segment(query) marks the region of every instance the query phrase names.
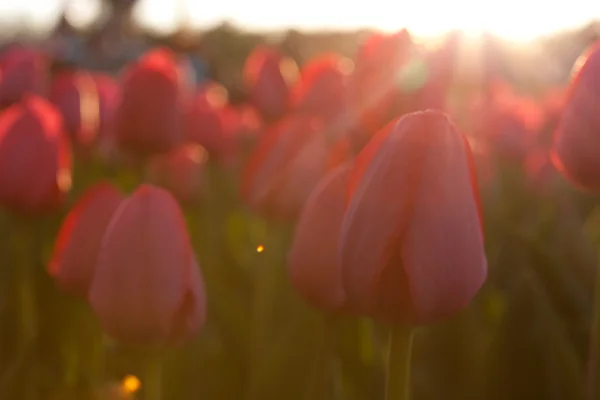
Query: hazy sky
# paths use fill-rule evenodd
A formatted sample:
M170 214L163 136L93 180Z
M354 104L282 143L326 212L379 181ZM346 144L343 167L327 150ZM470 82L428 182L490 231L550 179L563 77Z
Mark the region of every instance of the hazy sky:
M553 2L537 0L503 0L497 1L475 0L418 0L411 2L384 0L351 1L347 0L300 0L296 2L268 0L141 0L135 11L136 19L145 26L167 33L173 30L185 15L191 25L200 27L217 23L224 19L251 28L271 29L291 26L308 29L325 28L349 28L369 26L387 30L396 30L405 26L416 35L435 35L456 28L474 32L486 29L510 39L527 39L559 29L575 27L595 19L600 19L600 2L587 0L574 0ZM43 30L48 29L54 24L62 6L68 1L72 3L69 14L74 22L85 25L100 11L99 0L0 0L0 23L5 25L15 21L24 21Z

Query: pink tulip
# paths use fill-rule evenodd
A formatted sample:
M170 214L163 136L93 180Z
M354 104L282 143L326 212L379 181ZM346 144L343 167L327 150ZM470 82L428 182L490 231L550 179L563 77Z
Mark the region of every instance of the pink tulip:
M122 202L113 216L103 237L89 294L90 303L106 333L119 340L130 343L143 344L169 343L190 337L200 329L205 320L206 304L204 284L192 249L182 213L175 199L165 190L148 185L141 185L129 198Z
M118 144L114 132L114 122L116 110L120 101L121 89L118 83L111 77L107 75L97 74L94 77L98 91L99 109L98 146L98 150L101 156L106 160L114 161L118 158L119 154Z
M222 162L230 159L236 148L236 141L233 130L233 121L231 117L229 108L227 107L228 97L227 91L222 85L215 83L204 84L200 89L188 113L186 124L187 132L187 136L189 140L199 144L206 149L211 157Z
M299 116L290 116L283 120L263 135L250 157L243 173L241 190L242 196L250 207L262 214L277 219L292 220L297 217L310 193L324 174L326 169L329 149L327 142L322 132L322 125L315 119Z
M482 285L486 277L487 264L483 246L482 220L472 156L467 142L444 113L436 111L415 112L403 117L393 129L379 132L357 157L349 182L348 191L349 199L341 230L340 249L340 262L344 288L350 309L390 323L429 324L448 317L465 308Z
M71 152L67 135L64 131L61 114L52 104L37 96L29 95L0 114L0 203L13 211L25 214L34 214L51 211L60 206L71 187Z
M557 169L574 184L584 189L596 192L600 191L600 160L598 153L600 144L598 131L600 127L600 115L597 111L597 106L600 101L600 41L597 41L578 61L574 70L574 77L570 84L565 106L556 131L552 159Z
M296 110L322 119L326 122L332 122L339 118L346 107L347 89L347 80L353 68L352 61L334 54L326 54L309 61L301 70L301 75L293 91L293 102Z
M20 100L26 93L41 95L45 93L48 81L47 60L41 54L34 50L23 46L15 46L2 55L0 66L2 70L2 79L0 83L0 105L7 106Z
M202 196L204 189L204 171L205 165L208 159L208 154L202 146L192 143L188 143L165 155L156 156L150 163L149 167L151 179L161 184L169 190L176 198L185 203L192 203L198 201Z
M107 182L100 182L87 190L66 217L59 231L54 249L54 253L49 266L49 272L56 280L61 289L66 292L86 298L94 271L103 235L113 215L125 197L113 186Z
M97 86L93 76L88 73L81 71L65 71L54 77L50 90L49 100L61 111L66 129L71 135L75 143L88 148L96 139L99 130L100 122L100 103Z
M547 194L552 184L558 176L557 172L551 161L549 151L546 149L540 147L530 151L524 161L524 169L526 176L532 187L536 189L539 194Z
M250 93L250 96L254 105L261 113L264 118L270 120L275 120L281 117L288 111L289 103L289 93L292 86L298 78L298 68L294 61L284 56L276 50L264 47L258 47L249 55L244 66L244 81Z
M183 85L182 73L177 65L174 54L169 50L161 48L147 53L127 69L124 76L121 100L115 114L115 134L119 144L126 151L144 156L170 152L184 141L184 116L187 109L187 94Z
M346 205L346 198L347 184L351 169L351 164L344 164L330 171L319 183L315 188L307 201L298 221L288 258L288 267L293 285L305 300L316 307L328 311L338 311L343 305L345 297L342 285L341 273L338 260L338 250L340 231Z
M414 47L412 39L408 31L403 30L393 35L385 35L379 34L371 35L361 46L355 58L355 67L349 80L348 93L351 108L354 114L358 117L360 129L368 133L375 132L391 120L398 112L397 107L401 99L400 74L410 58Z

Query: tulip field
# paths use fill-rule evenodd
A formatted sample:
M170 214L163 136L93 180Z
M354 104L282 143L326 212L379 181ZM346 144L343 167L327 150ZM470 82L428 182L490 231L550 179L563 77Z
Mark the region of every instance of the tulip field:
M196 80L187 56L166 46L155 46L114 74L64 64L58 69L46 52L26 44L5 48L0 60L0 400L473 400L600 399L600 274L596 277L600 240L600 42L593 44L576 60L569 80L532 94L522 90L484 61L478 84L455 87L461 35L451 35L435 46L423 46L404 29L394 34L373 33L363 40L352 58L328 51L299 64L273 44L253 48L239 72L246 97L233 101L224 84L214 79Z

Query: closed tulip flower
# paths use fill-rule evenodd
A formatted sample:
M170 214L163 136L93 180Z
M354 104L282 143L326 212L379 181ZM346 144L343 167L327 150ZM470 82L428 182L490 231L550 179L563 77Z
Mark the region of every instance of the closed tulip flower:
M99 129L100 117L100 104L96 82L91 74L81 71L65 71L54 77L51 87L49 99L62 112L65 128L75 143L88 148L95 140Z
M574 70L574 77L571 83L564 108L556 131L552 159L558 170L573 183L581 188L596 192L600 191L600 159L598 155L599 142L600 116L597 111L597 106L600 100L600 41L599 41L579 59Z
M342 285L341 273L338 260L338 252L340 231L346 204L347 184L351 169L351 164L344 164L332 170L321 180L310 196L300 216L295 232L294 237L288 257L288 267L293 285L304 299L315 307L328 311L338 311L343 305L345 297Z
M361 46L354 60L354 69L349 81L349 99L351 108L358 117L360 129L370 134L376 131L387 123L397 114L398 110L395 109L399 102L401 94L401 72L410 59L414 46L410 35L406 29L392 35L375 34L370 36Z
M121 99L115 115L115 134L119 144L126 151L144 156L169 152L181 144L184 138L184 116L187 106L188 94L183 86L182 74L172 52L166 49L158 49L145 54L140 60L128 67L123 81Z
M0 64L2 71L3 78L0 84L0 106L8 106L20 100L26 93L41 95L45 93L48 79L47 60L39 53L35 50L21 46L16 46L7 51L2 57Z
M224 161L231 157L231 153L234 152L236 143L232 128L233 128L228 108L228 94L226 89L222 85L215 83L209 83L202 86L198 92L194 101L188 112L186 124L188 139L199 144L207 150L210 156L216 160Z
M262 214L275 219L290 220L297 218L306 200L317 183L325 173L328 160L329 147L320 123L315 119L299 116L289 116L268 131L260 140L250 157L243 173L241 192L242 196L251 208Z
M81 197L66 217L61 227L55 244L54 251L49 267L49 272L56 280L60 288L66 292L86 298L96 263L101 242L107 227L114 213L124 199L123 195L113 186L107 182L100 182L87 190Z
M482 285L486 277L487 265L483 244L482 222L472 158L467 141L457 130L445 114L437 111L426 111L409 114L401 119L393 129L379 132L358 156L350 176L348 192L349 201L342 225L340 243L340 263L344 288L350 308L388 323L419 325L433 323L450 316L466 307Z
M206 302L204 285L189 238L182 213L174 197L165 190L148 185L141 185L129 198L122 202L113 216L103 237L90 289L89 300L106 333L118 340L129 343L152 345L172 343L189 337L197 332L204 323Z
M202 146L192 143L188 143L166 155L158 156L151 161L149 166L151 179L161 184L166 188L180 200L185 203L192 203L200 199L203 193L204 185L204 173L205 165L208 159L208 155L206 151Z
M94 76L98 93L99 109L99 117L98 136L97 141L99 153L106 159L113 160L118 157L118 148L114 132L114 119L117 107L119 103L121 89L117 82L111 76L98 74Z
M68 137L64 131L60 112L51 104L38 96L26 96L19 102L10 107L0 115L0 204L13 211L24 214L34 214L51 211L60 205L71 186L71 155Z
M301 76L294 89L293 96L294 105L296 109L309 115L317 116L328 122L332 122L341 116L346 107L347 87L347 81L348 77L352 71L353 65L352 61L339 56L335 54L327 54L309 61L301 70Z
M251 100L255 107L260 111L262 116L268 120L275 120L281 117L287 112L289 105L289 96L292 85L295 83L299 75L298 68L294 61L284 56L276 50L262 47L259 47L250 54L244 66L244 80L250 94Z

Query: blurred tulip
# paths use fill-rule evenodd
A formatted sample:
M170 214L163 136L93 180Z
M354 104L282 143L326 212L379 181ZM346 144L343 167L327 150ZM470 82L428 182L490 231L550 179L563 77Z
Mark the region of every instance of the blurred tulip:
M600 120L600 115L597 111L597 105L600 100L600 41L598 41L578 60L574 68L574 76L570 84L565 106L556 131L552 158L555 165L560 172L574 184L582 188L596 192L600 191L600 159L598 155Z
M102 239L110 220L124 198L118 190L108 182L101 182L87 189L66 217L59 231L54 248L54 252L49 265L49 272L56 280L59 286L63 291L86 298L94 271Z
M447 107L446 102L448 94L454 79L454 74L457 62L459 47L462 41L461 35L457 33L452 33L447 38L440 48L433 51L426 55L423 73L425 77L422 86L417 86L419 101L418 108L422 110L429 109L435 109L445 111Z
M554 180L557 176L557 172L552 163L551 162L549 151L543 148L537 148L531 151L530 151L524 161L524 170L529 182L531 183L532 187L536 189L538 193L545 194Z
M53 79L50 91L49 99L61 112L63 117L65 128L72 138L74 143L87 148L95 141L99 130L100 122L100 102L96 83L92 75L86 72L80 71L67 71L57 74Z
M347 94L347 80L353 68L353 61L334 54L327 54L315 58L302 67L300 78L294 88L292 101L296 110L322 119L327 123L335 121L345 109Z
M354 157L352 145L348 138L344 138L337 141L331 149L328 159L327 166L327 170L333 169L345 163L346 162L351 161Z
M376 34L372 35L362 44L354 61L355 67L349 81L348 91L350 106L359 120L360 128L369 134L376 131L392 119L399 112L395 109L401 94L401 75L404 67L410 59L413 49L413 44L410 34L405 29L395 34L391 35Z
M327 141L322 132L322 126L318 120L301 116L290 116L283 120L263 135L250 157L243 173L241 192L242 196L250 207L264 215L277 219L292 220L297 217L310 193L325 172L327 163L328 147Z
M263 131L263 122L259 114L256 109L249 105L241 105L232 110L234 110L236 117L234 129L238 144L244 148L247 148L254 145Z
M475 127L476 135L487 139L493 152L508 160L521 162L526 156L534 144L541 120L541 115L538 108L525 100L518 98L506 99L499 97L495 102L481 104L479 110L475 111L479 117Z
M405 324L430 324L450 316L466 307L486 279L487 264L483 246L482 219L472 155L467 142L444 113L433 111L411 113L402 118L394 128L378 133L358 156L351 174L348 191L349 201L341 230L340 249L343 283L349 305L354 310L387 322Z
M290 89L297 79L299 74L298 68L296 64L292 59L285 57L275 49L263 47L258 47L249 55L244 66L244 81L249 91L251 100L253 104L261 113L264 118L268 120L275 120L280 118L287 112L289 105L289 95Z
M0 63L0 67L2 71L2 79L0 82L0 106L6 107L20 100L25 93L44 95L48 81L48 77L47 60L39 53L36 50L21 46L17 46L8 50L2 57Z
M212 82L204 85L200 88L194 102L190 108L187 118L187 135L188 139L203 146L209 154L211 158L221 161L225 161L231 158L236 148L235 138L233 134L234 121L227 105L228 99L227 91L222 85Z
M288 256L288 267L292 283L303 298L309 303L318 308L328 311L338 311L342 306L345 298L342 286L341 272L339 267L338 254L340 231L346 204L347 185L352 164L344 164L330 171L319 183L311 194L300 216Z
M118 83L111 77L107 75L97 74L94 77L98 93L99 107L98 147L99 154L106 160L115 160L118 156L119 148L114 133L114 119L116 110L120 100L121 89Z
M115 120L115 134L119 144L126 151L144 156L160 153L166 153L181 144L184 138L184 115L187 105L185 104L187 96L182 84L181 72L175 60L174 54L169 50L161 48L147 53L126 70L123 81L121 101L116 111Z
M206 151L202 146L192 143L188 143L173 151L166 155L157 156L151 160L149 166L151 179L161 184L165 187L176 197L183 202L188 203L192 203L199 200L203 194L204 184L204 168L209 156Z
M11 210L21 213L28 214L51 211L63 202L65 194L71 189L71 153L67 135L64 131L60 112L51 104L42 98L31 95L24 98L0 114L0 203Z
M175 199L165 190L148 185L141 185L129 198L122 202L112 218L103 238L89 294L90 303L106 333L123 342L141 344L160 344L175 342L189 337L197 332L205 322L206 304L204 284L192 249L182 213Z

